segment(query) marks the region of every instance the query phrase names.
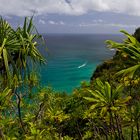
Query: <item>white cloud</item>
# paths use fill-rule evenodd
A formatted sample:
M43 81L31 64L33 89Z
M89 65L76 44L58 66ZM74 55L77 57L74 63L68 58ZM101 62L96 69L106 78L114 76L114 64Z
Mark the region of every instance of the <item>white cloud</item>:
M106 23L100 22L102 23L82 23L78 25L81 27L86 27L99 26L104 27L102 26L106 27L105 26L113 27L126 28L135 28L139 25L127 24L113 23Z
M36 14L40 15L50 13L55 13L73 15L81 15L86 13L90 11L107 11L111 12L122 13L131 15L135 15L140 16L140 10L139 5L140 1L138 0L0 0L0 11L1 15L9 15L24 16L33 15L34 11L36 11Z
M50 20L51 21L48 21L49 24L54 25L64 25L66 24L62 21L58 21L58 22Z
M55 25L57 23L55 22L51 20L52 21L47 22L50 24Z
M102 23L104 21L101 19L95 19L94 18L93 23Z
M110 26L122 28L135 28L139 25L130 24L132 25L124 24L119 24L115 23L111 23L107 25Z
M66 24L62 21L60 21L59 23L60 25L64 25Z
M7 19L12 19L12 17L7 15L5 15L4 18Z
M39 23L45 25L47 23L43 20L41 19L40 18Z

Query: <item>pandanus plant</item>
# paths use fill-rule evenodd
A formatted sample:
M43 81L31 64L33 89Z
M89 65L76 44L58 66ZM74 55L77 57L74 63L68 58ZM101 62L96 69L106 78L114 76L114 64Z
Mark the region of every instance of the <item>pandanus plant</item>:
M116 73L116 76L122 76L123 79L128 78L129 80L130 95L132 95L132 86L136 85L132 82L135 81L136 81L137 84L139 84L140 70L140 28L139 28L135 31L134 35L131 35L125 31L120 31L127 37L122 43L118 43L113 41L108 40L107 43L110 48L114 48L121 52L127 56L128 56L129 65L124 69L121 70ZM131 116L130 119L132 125L134 120L135 121L134 125L131 126L131 139L133 139L134 131L133 127L136 126L137 130L138 139L140 139L139 121L137 120L139 120L138 115L139 117L139 104L136 103L140 101L140 99L139 92L134 91L136 96L133 97L133 105L130 101L129 106ZM124 63L125 65L125 62Z
M19 80L23 80L22 78L27 76L32 69L34 65L33 64L45 62L45 60L38 50L37 48L37 44L36 40L41 36L36 33L33 32L35 32L35 28L32 21L33 19L32 17L30 20L27 18L25 18L25 19L23 27L18 27L16 30L12 29L12 28L8 22L1 17L0 20L0 68L1 76L4 80L4 86L10 86L11 88L12 79L16 77ZM32 67L30 66L33 65Z
M42 56L37 48L38 46L37 39L41 37L36 31L32 21L33 21L33 17L29 18L31 19L25 18L24 22L23 27L19 27L15 30L11 27L9 23L1 17L0 20L0 88L0 92L3 92L4 89L7 88L11 90L13 94L17 99L17 107L19 119L21 125L24 131L23 123L21 115L21 99L22 97L16 92L20 89L17 90L18 87L31 86L27 84L32 83L30 84L34 85L33 80L34 79L31 75L34 68L39 63L45 63L45 58ZM4 95L0 94L0 98ZM36 83L36 79L35 77L35 81ZM31 80L31 82L28 81Z
M128 61L130 62L129 68L128 66L126 69L123 69L116 74L117 76L121 75L125 76L129 76L130 78L134 78L136 75L136 77L139 76L140 73L138 72L140 69L140 43L135 36L131 35L125 31L124 30L120 31L125 34L124 35L128 38L126 39L121 43L119 43L109 40L105 42L107 43L109 48L113 48L118 50L119 51L124 52L122 53L129 57Z
M95 111L99 112L99 116L103 117L108 116L109 116L109 120L110 128L111 133L115 134L116 137L117 135L116 131L117 129L119 139L124 139L122 132L121 122L120 121L121 119L119 115L122 110L123 110L123 112L126 107L126 103L132 98L129 96L125 98L122 98L120 93L122 92L122 86L115 87L117 88L115 89L114 90L108 82L103 83L98 77L96 80L96 88L97 89L93 90L88 89L89 96L90 95L92 96L88 97L83 97L91 103L91 105L89 109L91 112L97 110Z

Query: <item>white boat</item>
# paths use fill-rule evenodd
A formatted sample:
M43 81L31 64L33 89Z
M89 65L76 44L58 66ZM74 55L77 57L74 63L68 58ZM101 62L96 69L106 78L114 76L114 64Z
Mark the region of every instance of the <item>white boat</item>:
M78 68L82 68L82 67L86 66L87 62L79 66L78 67Z

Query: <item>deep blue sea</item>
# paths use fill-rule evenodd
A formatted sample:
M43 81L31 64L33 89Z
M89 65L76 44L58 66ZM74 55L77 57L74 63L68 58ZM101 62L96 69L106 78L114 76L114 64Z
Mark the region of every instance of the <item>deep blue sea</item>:
M90 78L95 70L97 65L101 64L104 61L112 57L115 52L115 51L110 50L106 47L105 40L109 40L120 41L122 36L118 35L94 34L48 34L50 35L45 34L47 35L43 35L46 42L47 48L49 50L43 52L47 59L47 65L41 67L41 81L43 86L52 86L55 90L60 91L65 91L69 93L76 87L80 86L81 81L90 81Z

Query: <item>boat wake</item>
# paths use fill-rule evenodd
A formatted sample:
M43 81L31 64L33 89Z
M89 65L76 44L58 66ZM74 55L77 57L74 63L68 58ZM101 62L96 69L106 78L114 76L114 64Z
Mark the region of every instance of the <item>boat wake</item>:
M80 68L85 67L87 64L87 62L85 62L85 63L77 67Z

